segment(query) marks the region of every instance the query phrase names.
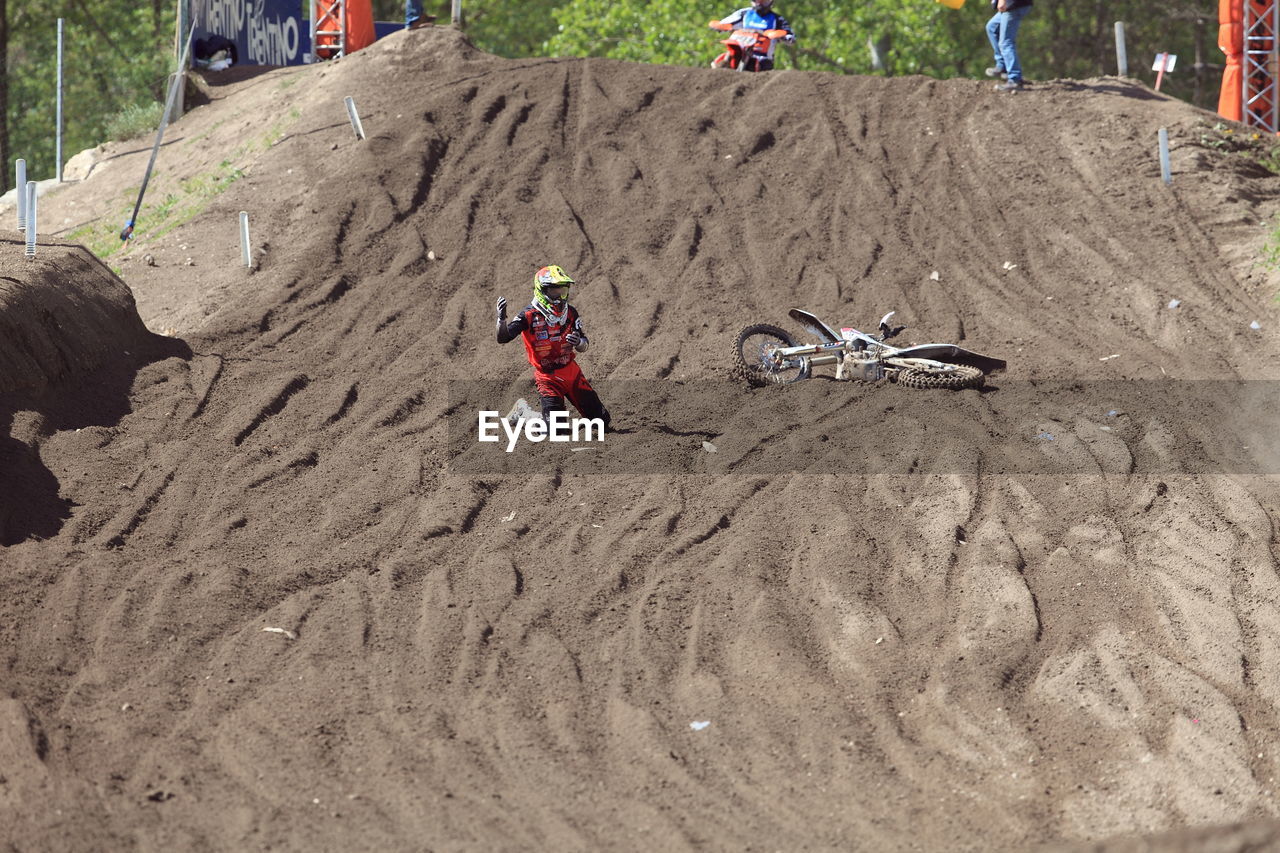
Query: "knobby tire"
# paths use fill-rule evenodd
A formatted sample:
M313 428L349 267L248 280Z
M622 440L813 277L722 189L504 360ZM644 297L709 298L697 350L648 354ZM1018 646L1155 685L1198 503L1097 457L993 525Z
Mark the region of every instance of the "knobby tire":
M904 368L898 374L897 383L905 387L919 389L944 389L957 390L969 388L982 388L986 377L980 369L967 365L957 365L951 370L930 370L919 368Z
M764 387L777 384L787 384L805 378L806 372L803 368L791 368L781 373L764 369L761 363L763 344L759 345L750 352L745 351L749 339L753 337L773 338L776 343L776 348L796 346L796 342L788 332L781 328L770 324L755 324L745 327L738 335L733 346L732 358L734 374L753 387Z

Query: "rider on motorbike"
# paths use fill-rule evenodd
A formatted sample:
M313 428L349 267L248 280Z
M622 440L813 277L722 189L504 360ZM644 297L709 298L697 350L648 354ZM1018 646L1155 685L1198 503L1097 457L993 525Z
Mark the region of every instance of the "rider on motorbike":
M567 303L568 292L574 281L559 265L540 268L535 276L532 302L509 322L506 316L506 298L499 297L496 304L497 342L503 345L519 336L523 338L528 359L534 370L534 378L545 419L554 411L565 411L564 401L566 396L584 418L601 418L607 431L611 416L575 361L577 352L585 352L589 343L576 308Z
M738 29L766 31L764 30L781 29L786 31L787 35L784 40L789 44L795 44L795 37L791 27L784 17L773 10L773 0L753 0L752 5L738 10L719 21L720 24L729 25ZM773 57L776 43L770 42L768 55L758 58L756 71L772 70L774 64ZM723 68L730 58L730 52L726 51L710 63L712 68Z

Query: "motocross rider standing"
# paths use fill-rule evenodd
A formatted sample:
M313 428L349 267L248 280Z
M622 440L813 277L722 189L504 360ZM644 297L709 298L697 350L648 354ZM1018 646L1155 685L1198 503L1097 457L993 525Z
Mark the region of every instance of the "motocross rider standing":
M752 5L738 10L720 20L719 24L726 24L740 29L765 31L771 29L782 29L788 33L784 40L788 44L795 44L795 37L791 26L784 17L773 10L773 0L753 0ZM768 55L758 58L756 71L768 71L774 67L774 55L776 43L770 42ZM711 68L723 68L731 56L727 50L711 62Z
M534 278L533 301L508 322L506 314L506 298L499 297L496 304L497 342L503 344L522 336L528 359L534 370L534 379L540 398L543 417L548 418L553 411L566 411L564 403L566 396L584 418L601 418L608 431L611 417L576 362L576 353L585 352L589 344L577 310L567 302L569 290L574 281L560 266L553 265L540 268Z

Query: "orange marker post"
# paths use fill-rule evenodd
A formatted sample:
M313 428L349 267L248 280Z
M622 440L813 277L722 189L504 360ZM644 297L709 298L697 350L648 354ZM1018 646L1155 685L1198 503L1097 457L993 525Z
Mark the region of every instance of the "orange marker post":
M1163 77L1166 72L1172 72L1176 63L1177 55L1166 53L1158 53L1151 70L1158 71L1155 86L1155 91L1159 92Z

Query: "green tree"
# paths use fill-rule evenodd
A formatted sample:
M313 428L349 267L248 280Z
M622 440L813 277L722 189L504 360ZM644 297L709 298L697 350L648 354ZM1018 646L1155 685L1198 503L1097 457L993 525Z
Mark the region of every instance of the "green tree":
M544 56L546 43L556 34L557 24L555 13L562 0L526 0L522 2L507 0L464 0L464 17L468 35L477 46L493 54L507 57Z
M64 18L64 158L103 142L108 119L126 107L162 99L168 75L176 64L173 49L174 8L168 3L137 4L114 0L28 0L10 9L5 74L8 91L7 115L11 157L25 157L32 180L55 176L57 18ZM6 157L5 170L12 170L12 162Z
M973 38L952 11L932 2L903 3L899 0L872 0L849 7L808 0L780 1L776 7L794 25L798 40L797 50L779 50L778 67L856 73L926 73L949 77L976 63L977 50L964 45ZM706 27L709 20L719 19L741 5L734 1L717 7L693 0L619 0L569 0L556 13L559 29L547 48L560 55L587 55L688 65L705 65L718 50L717 34ZM870 44L881 45L883 61L874 55Z
M544 45L556 32L556 21L553 14L561 0L527 0L523 2L508 0L463 0L462 6L465 28L474 45L489 53L510 58L543 55ZM376 21L403 21L405 14L405 0L372 0L372 7ZM438 26L451 23L452 3L448 0L428 0L423 3L423 12L436 15Z
M1215 103L1223 58L1216 46L1216 4L1211 0L1097 0L1087 4L1040 1L1024 20L1018 43L1028 77L1036 81L1062 77L1085 78L1115 73L1114 21L1126 21L1131 75L1152 82L1151 60L1159 50L1180 54L1180 71L1166 80L1163 90L1211 108ZM993 11L990 3L972 0L956 11L930 0L868 0L855 4L833 4L816 0L778 0L776 7L793 24L799 41L795 52L781 50L777 66L861 74L924 74L937 77L978 76L993 59L984 28ZM747 0L732 0L719 7L687 0L564 0L555 13L559 28L546 47L554 55L591 56L686 65L704 65L716 51L715 35L704 27L709 19L721 17Z
M1078 79L1117 73L1113 23L1124 21L1130 75L1154 84L1155 74L1150 69L1157 52L1171 52L1179 56L1176 72L1166 77L1161 92L1192 101L1202 107L1215 108L1225 58L1217 46L1217 4L1211 0L1167 0L1158 4L1147 0L1096 0L1083 9L1073 4L1038 2L1026 19L1019 42L1039 79L1065 77Z

